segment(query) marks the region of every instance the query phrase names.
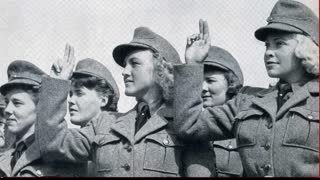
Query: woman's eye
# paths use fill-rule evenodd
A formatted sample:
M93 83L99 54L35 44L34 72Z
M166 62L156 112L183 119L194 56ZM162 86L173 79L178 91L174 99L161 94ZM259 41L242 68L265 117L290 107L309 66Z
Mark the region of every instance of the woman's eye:
M277 44L275 45L280 46L285 45L285 44L283 41L279 41L275 43Z
M209 79L208 78L207 83L213 83L217 81L213 79Z
M19 106L23 104L24 103L20 102L17 101L15 102L12 103L16 106Z

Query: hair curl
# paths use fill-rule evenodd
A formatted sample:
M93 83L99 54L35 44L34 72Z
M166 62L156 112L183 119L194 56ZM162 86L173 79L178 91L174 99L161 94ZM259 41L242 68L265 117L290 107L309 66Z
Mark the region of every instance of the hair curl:
M225 71L224 75L227 81L228 85L228 89L226 93L227 97L227 100L231 99L238 94L238 93L242 87L243 86L240 82L239 78L231 71Z
M308 73L313 75L314 76L318 77L319 75L319 52L318 47L311 39L304 35L300 34L296 34L295 38L298 42L298 43L295 49L295 55L297 58L302 60L302 65Z
M78 88L85 87L92 90L93 88L100 96L104 96L108 97L108 101L107 105L101 108L101 110L106 111L110 111L117 112L118 99L117 99L113 90L110 86L107 80L99 78L94 76L86 75L75 75L77 76L73 76L71 80L72 82L72 86L76 88Z
M153 57L155 58L154 65L155 68L154 75L156 83L161 87L163 94L162 92L163 97L162 97L165 101L167 103L172 103L173 101L173 89L174 85L173 70L173 64L167 61L161 56L158 53L154 52L153 53Z

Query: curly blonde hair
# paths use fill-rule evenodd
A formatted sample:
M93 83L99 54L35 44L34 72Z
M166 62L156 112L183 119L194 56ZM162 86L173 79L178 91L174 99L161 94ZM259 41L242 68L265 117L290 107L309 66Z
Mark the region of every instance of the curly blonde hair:
M298 44L295 49L295 55L297 58L302 60L302 65L308 73L309 73L317 77L319 76L319 52L318 47L311 39L304 35L300 34L296 34L295 38L298 42Z
M161 56L158 53L154 52L153 51L153 55L155 59L154 64L155 69L154 74L156 83L161 87L163 97L162 97L165 101L167 103L173 102L173 88L174 84L173 71L173 64L167 61Z

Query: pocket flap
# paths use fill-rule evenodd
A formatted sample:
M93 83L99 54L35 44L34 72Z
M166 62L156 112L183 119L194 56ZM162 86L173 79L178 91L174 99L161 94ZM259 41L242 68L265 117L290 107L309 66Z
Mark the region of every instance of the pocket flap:
M236 115L235 119L239 120L243 120L251 116L259 115L260 116L264 113L263 111L256 109L249 109L251 110L241 111Z
M120 141L121 140L120 137L116 136L112 134L99 134L95 136L93 140L93 142L99 146L102 146L109 143L116 142Z
M311 111L311 110L299 107L295 107L295 108L290 109L290 112L293 112L297 113L306 119L310 121L319 121L319 112L317 111Z
M155 133L157 134L152 134L146 137L147 140L151 140L163 146L171 147L178 146L184 146L183 142L179 139L178 139L176 135L164 133Z
M229 151L235 151L239 148L237 148L236 139L231 139L227 140L215 141L213 143L213 147L223 149Z

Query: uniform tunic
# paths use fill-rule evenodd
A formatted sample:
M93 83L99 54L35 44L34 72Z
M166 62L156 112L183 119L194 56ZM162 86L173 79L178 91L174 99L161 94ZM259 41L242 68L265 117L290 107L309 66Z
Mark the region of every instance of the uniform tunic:
M80 129L67 129L64 119L66 112L66 101L70 86L70 81L59 80L48 78L43 78L40 95L40 100L38 104L39 111L37 124L40 128L36 129L39 134L38 139L40 143L41 153L45 156L47 161L54 161L58 160L75 162L92 160L95 165L94 176L132 177L145 176L167 177L174 176L181 176L185 175L184 162L184 142L178 139L171 125L173 120L170 109L164 106L160 107L151 117L141 129L135 134L134 130L137 113L135 108L124 114L116 113L110 113L104 112L96 119L91 120L86 126ZM52 99L48 100L42 97L51 97ZM44 142L50 142L49 144Z
M203 77L203 66L199 65L182 65L174 67L175 79L175 126L180 137L188 139L217 140L227 137L235 137L236 139L245 172L247 176L319 176L319 89L318 78L311 80L304 84L291 84L293 92L290 98L278 109L277 104L278 90L275 86L267 89L248 87L243 87L237 97L227 102L225 105L208 108L202 111L201 94L201 85Z

